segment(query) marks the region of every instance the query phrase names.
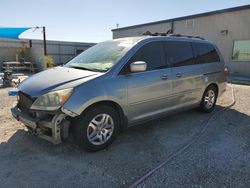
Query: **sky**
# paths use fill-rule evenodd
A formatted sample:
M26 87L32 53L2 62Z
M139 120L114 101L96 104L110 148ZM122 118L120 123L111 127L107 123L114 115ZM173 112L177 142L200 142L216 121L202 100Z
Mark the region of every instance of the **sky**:
M116 24L119 24L119 27L123 27L162 20L200 13L228 8L238 6L250 4L250 0L166 0L66 0L0 0L1 13L2 19L0 19L0 27L25 27L46 26L46 35L48 40L72 41L81 42L100 42L106 40L112 39L112 34L111 29L116 28ZM42 39L42 35L41 30L30 29L19 36L21 38Z

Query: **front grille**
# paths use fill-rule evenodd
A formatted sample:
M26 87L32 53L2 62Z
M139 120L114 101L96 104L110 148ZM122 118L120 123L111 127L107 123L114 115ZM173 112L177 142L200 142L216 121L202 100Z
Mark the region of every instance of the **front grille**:
M30 108L33 103L35 99L33 99L28 95L20 91L18 93L19 100L18 101L18 107L21 111L23 113L32 117L35 117L35 113L30 111Z

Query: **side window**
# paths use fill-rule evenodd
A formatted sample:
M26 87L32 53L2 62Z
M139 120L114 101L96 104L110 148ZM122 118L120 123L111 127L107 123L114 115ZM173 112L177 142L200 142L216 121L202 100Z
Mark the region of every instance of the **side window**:
M188 42L176 41L166 41L168 42L164 42L165 49L167 57L167 61L174 67L192 65L196 63L195 60L193 49L191 45L192 44Z
M219 56L216 50L213 45L204 43L195 43L198 53L199 57L198 60L199 58L199 63L209 63L221 61L220 60Z
M148 71L165 68L167 67L165 59L165 56L162 43L160 42L151 42L153 43L149 43L140 48L129 61L129 64L134 62L137 61L143 61L147 63L147 71Z

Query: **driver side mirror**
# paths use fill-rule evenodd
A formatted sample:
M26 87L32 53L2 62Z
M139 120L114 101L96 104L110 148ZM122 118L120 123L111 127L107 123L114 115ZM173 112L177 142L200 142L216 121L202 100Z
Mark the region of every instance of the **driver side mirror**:
M137 72L142 72L146 71L147 67L147 63L143 61L137 61L130 64L130 72L134 73Z

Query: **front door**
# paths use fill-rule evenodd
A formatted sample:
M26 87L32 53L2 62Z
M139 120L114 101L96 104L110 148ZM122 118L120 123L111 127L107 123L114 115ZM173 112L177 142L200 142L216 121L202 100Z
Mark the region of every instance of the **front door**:
M171 71L166 62L163 46L162 42L152 42L147 44L146 44L139 49L129 61L128 64L138 61L143 61L147 63L147 69L145 72L131 73L127 75L128 93L128 105L130 124L137 121L151 118L154 116L167 111L171 104L170 96L172 95L172 83L170 78Z

